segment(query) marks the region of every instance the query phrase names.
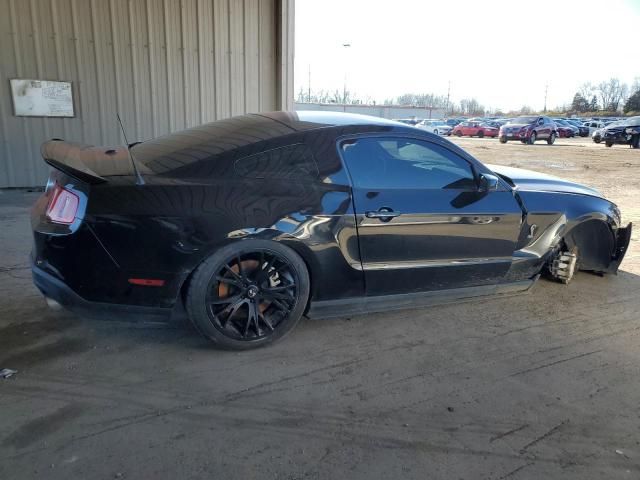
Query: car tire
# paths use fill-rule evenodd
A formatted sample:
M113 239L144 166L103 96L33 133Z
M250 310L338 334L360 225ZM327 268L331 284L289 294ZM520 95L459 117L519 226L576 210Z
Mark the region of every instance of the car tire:
M611 147L613 146L613 142L609 141L606 141L605 143L606 147Z
M301 257L290 248L277 242L254 239L248 239L235 242L220 249L200 264L194 272L189 282L186 299L186 310L191 321L197 330L217 346L225 349L245 350L268 345L284 337L297 325L305 310L310 293L310 280L307 268Z
M456 134L458 137L462 137L462 133L459 129L456 133Z
M482 130L481 129L478 133L478 137L481 138L485 137L484 136L484 131Z
M556 139L556 133L554 132L552 132L550 136L547 140L548 145L553 145Z
M432 132L436 135L438 135L438 130L436 129Z
M602 140L600 136L595 136L591 138L593 139L592 140L597 144L601 143Z
M501 136L499 139L500 143L504 144L508 143L506 142L508 141L506 136Z
M636 134L632 136L631 142L631 146L633 149L637 149L640 148L640 134Z
M534 144L537 139L537 135L535 131L532 131L527 141L528 144Z

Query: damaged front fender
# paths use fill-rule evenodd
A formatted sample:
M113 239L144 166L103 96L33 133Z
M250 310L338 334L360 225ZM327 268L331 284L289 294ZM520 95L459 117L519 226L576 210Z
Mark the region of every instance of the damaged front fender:
M619 266L627 252L630 241L632 232L632 223L629 223L626 227L618 229L616 233L616 245L613 258L608 267L607 273L617 273Z

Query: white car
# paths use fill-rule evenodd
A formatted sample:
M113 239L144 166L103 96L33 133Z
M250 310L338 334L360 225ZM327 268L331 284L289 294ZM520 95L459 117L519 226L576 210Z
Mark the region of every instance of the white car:
M605 123L600 121L592 120L593 121L588 121L583 123L583 125L589 128L589 135L593 137L593 135L596 131L601 129L605 127Z
M443 121L441 120L425 119L414 126L438 135L444 135L449 136L453 128Z

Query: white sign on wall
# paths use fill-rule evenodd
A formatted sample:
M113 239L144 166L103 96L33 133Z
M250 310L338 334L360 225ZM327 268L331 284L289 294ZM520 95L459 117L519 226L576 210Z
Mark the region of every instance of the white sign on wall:
M58 117L74 117L74 109L71 82L38 80L28 79L11 79L10 83L14 108L14 115L19 116Z

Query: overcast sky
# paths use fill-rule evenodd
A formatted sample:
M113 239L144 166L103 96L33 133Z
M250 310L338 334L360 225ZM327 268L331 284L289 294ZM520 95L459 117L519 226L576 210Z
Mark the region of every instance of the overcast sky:
M537 0L533 2L445 0L296 0L295 93L308 85L308 71L311 67L311 89L341 90L346 76L347 88L359 97L371 97L379 102L406 92L446 94L450 81L452 101L475 96L486 108L519 109L523 104L542 110L546 84L548 84L548 108L570 102L579 85L587 81L598 82L614 76L630 84L640 73L638 47L640 39L640 0Z

